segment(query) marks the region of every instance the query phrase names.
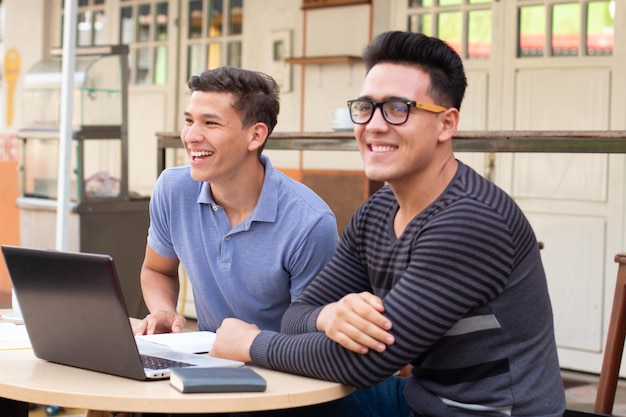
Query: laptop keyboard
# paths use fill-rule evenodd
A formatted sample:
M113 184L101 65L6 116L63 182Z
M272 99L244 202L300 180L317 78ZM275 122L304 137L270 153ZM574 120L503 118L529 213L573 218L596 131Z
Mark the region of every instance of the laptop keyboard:
M157 370L162 369L166 369L176 367L184 367L193 366L193 364L172 360L164 358L141 354L141 358L144 368L149 369Z

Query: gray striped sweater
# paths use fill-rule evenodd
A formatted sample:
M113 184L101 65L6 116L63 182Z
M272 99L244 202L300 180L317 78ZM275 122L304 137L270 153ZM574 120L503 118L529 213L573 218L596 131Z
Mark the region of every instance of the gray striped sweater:
M293 303L283 318L282 333L262 331L251 346L252 360L261 366L367 388L390 376L408 362L416 366L403 394L417 415L432 416L500 415L557 416L563 412L565 402L554 337L552 310L536 238L529 223L517 205L506 193L460 162L459 168L452 182L436 201L412 220L400 237L394 235L393 218L398 206L390 187L383 187L362 205L345 230L339 248L329 264L308 287L298 302ZM362 355L345 350L315 329L315 320L322 306L352 292L370 291L383 298L386 316L393 322L392 332L396 341L382 353L372 352Z

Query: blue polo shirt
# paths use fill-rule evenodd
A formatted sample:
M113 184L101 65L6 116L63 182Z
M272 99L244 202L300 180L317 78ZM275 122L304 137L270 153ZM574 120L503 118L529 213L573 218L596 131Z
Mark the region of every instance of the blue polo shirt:
M307 284L330 259L336 249L338 238L335 216L326 203L309 188L274 169L266 156L260 156L265 169L264 183L257 205L249 217L232 229L223 208L214 202L209 183L192 180L189 165L165 169L157 180L150 204L150 223L148 245L161 256L179 259L191 283L200 330L216 331L224 318L233 317L258 325L262 329L278 331L283 313L292 301L298 298Z

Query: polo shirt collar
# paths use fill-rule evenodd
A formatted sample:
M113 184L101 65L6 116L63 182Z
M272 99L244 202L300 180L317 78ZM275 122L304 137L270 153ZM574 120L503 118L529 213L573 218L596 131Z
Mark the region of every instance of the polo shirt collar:
M279 196L280 180L280 175L278 171L274 169L268 157L261 154L260 159L265 168L265 175L263 185L259 199L255 208L249 217L244 223L246 230L253 221L275 222L277 217ZM214 199L210 190L210 186L209 182L201 182L197 203L202 204L216 205Z

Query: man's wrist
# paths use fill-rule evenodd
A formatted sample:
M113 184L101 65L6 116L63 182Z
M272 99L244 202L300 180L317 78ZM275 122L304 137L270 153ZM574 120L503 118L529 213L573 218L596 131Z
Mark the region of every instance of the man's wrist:
M260 331L250 345L249 350L249 354L252 362L259 366L266 367L270 367L268 356L269 346L273 337L279 333L269 331Z
M331 305L329 304L312 311L307 322L307 332L326 332L326 316L327 310L325 314L324 311Z

